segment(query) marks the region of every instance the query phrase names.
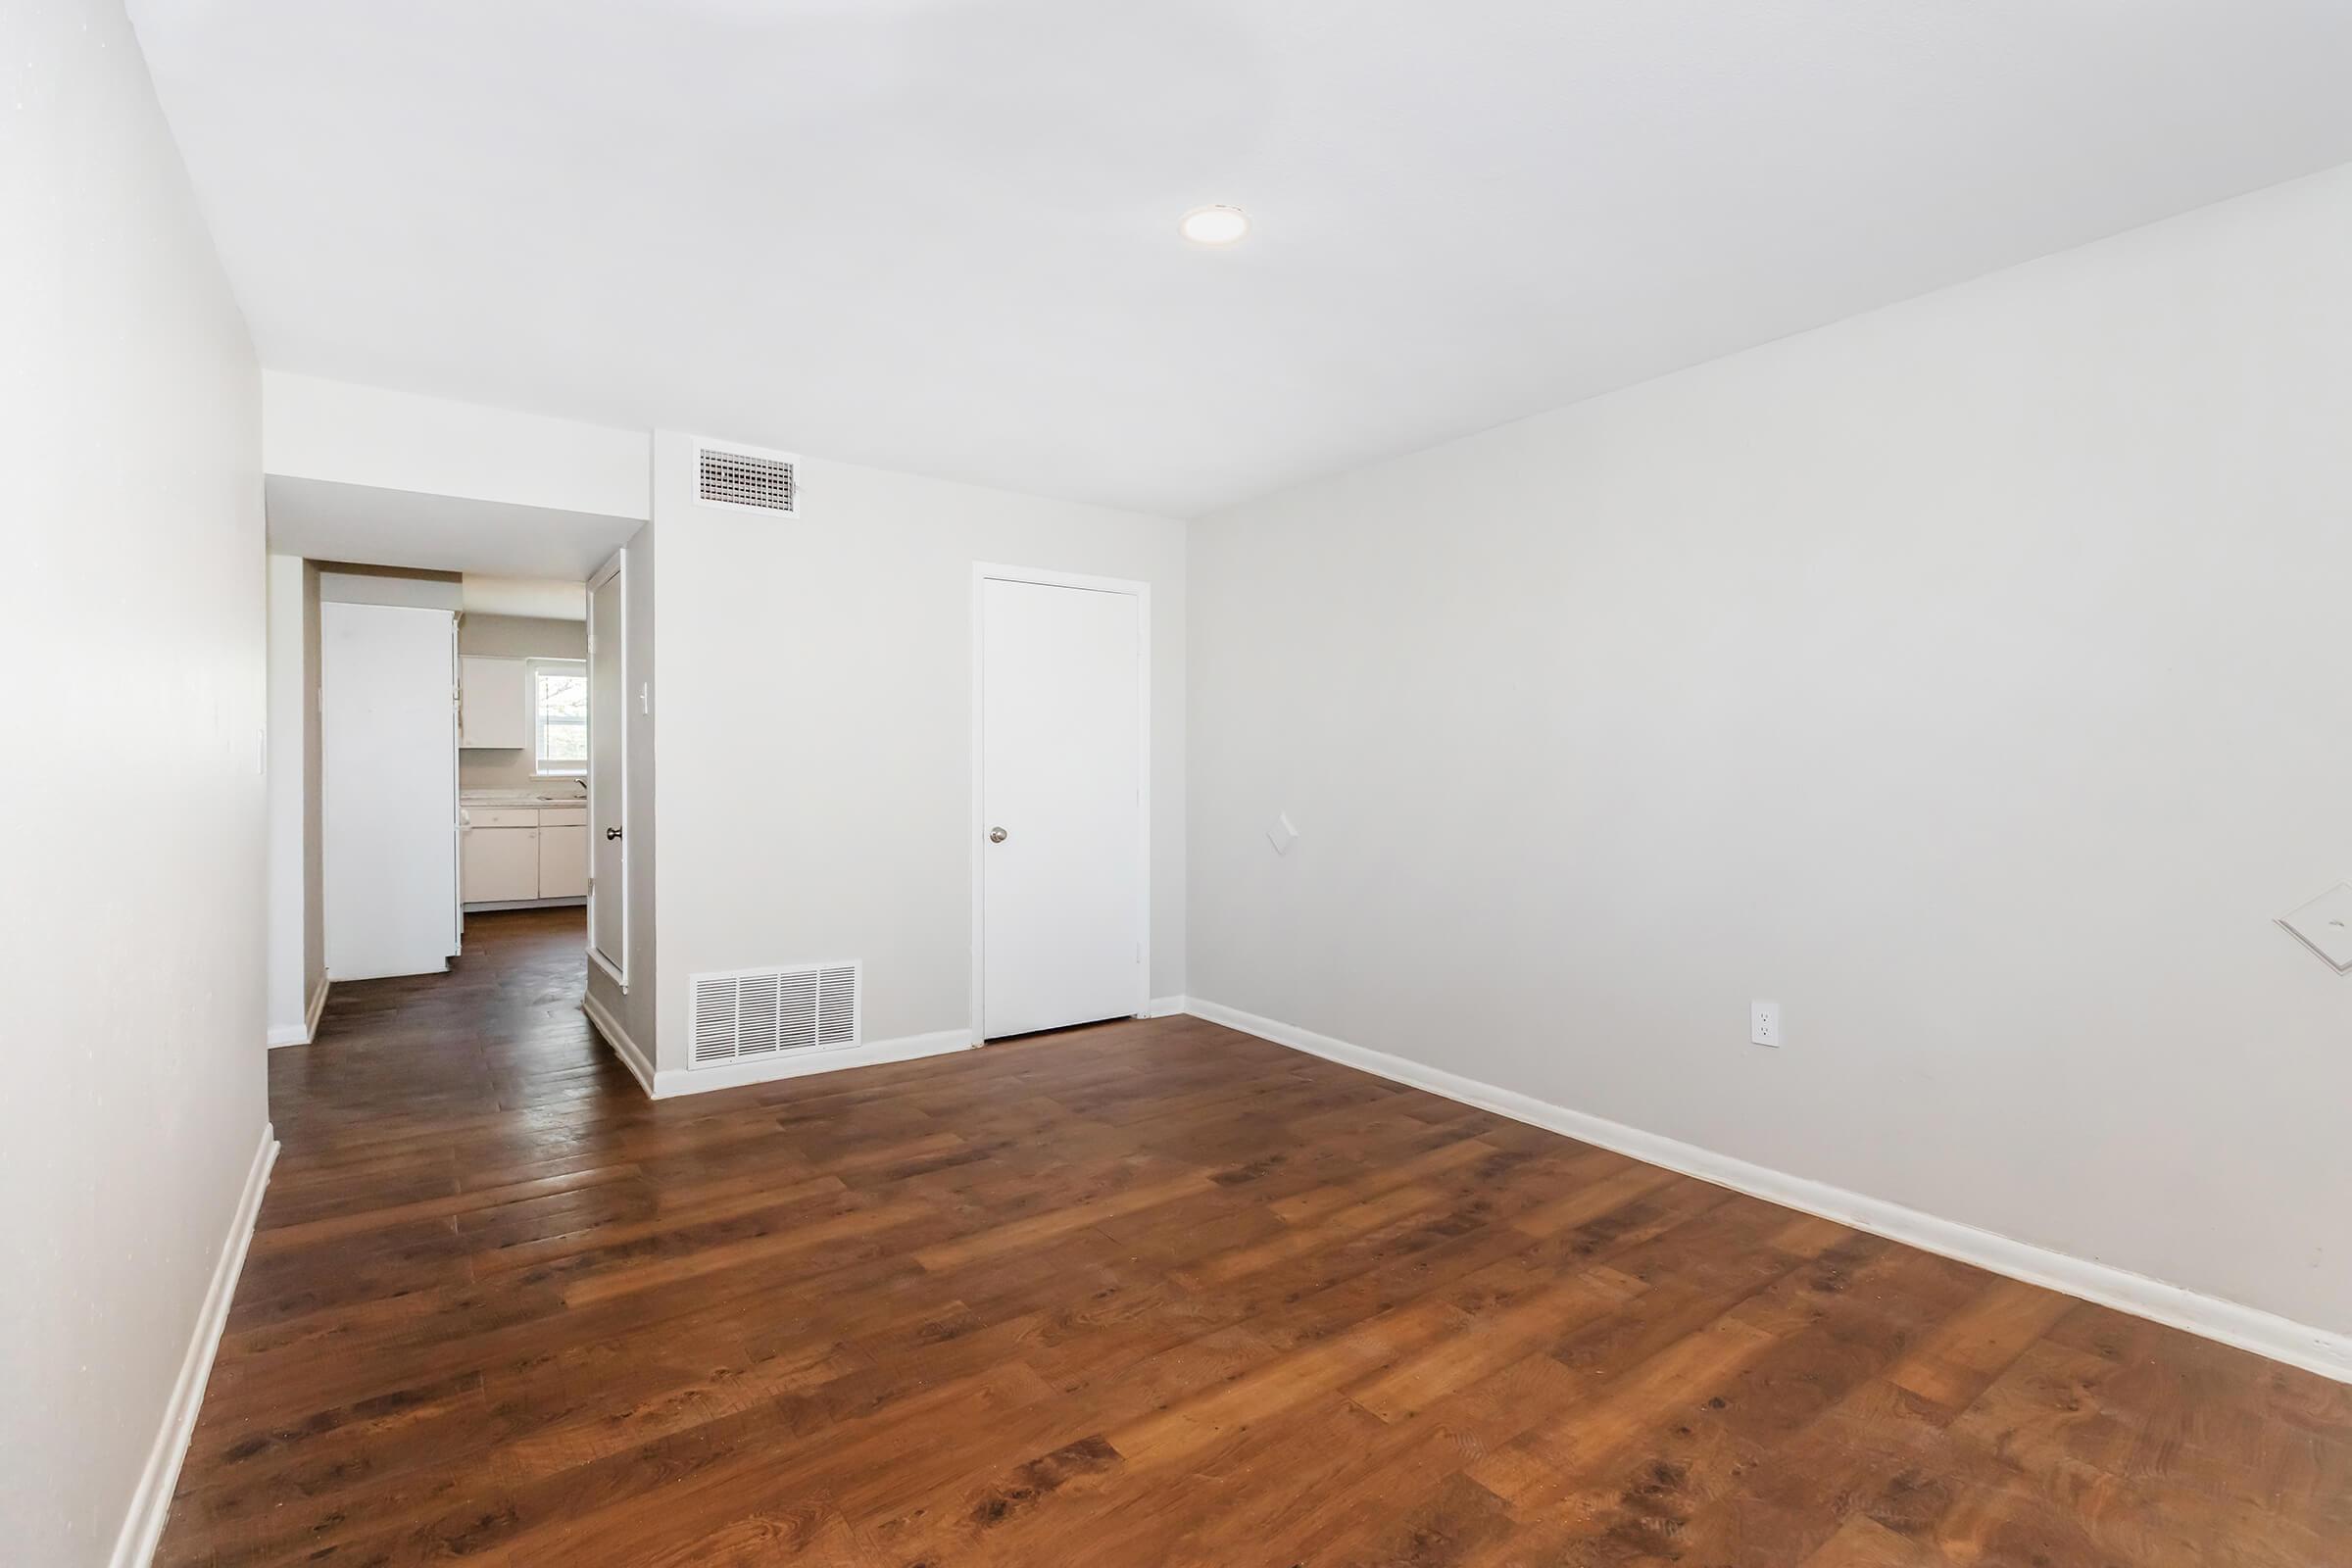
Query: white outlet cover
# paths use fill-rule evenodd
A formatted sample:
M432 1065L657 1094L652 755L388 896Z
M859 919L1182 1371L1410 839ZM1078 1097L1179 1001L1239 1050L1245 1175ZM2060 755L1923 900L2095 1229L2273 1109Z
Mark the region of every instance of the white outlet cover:
M2278 922L2340 973L2352 972L2352 884L2341 883L2280 918Z
M1266 835L1277 856L1285 854L1300 835L1286 813L1279 814L1266 830Z
M1778 1049L1782 1043L1781 1008L1776 1001L1757 1000L1751 1004L1751 1044Z

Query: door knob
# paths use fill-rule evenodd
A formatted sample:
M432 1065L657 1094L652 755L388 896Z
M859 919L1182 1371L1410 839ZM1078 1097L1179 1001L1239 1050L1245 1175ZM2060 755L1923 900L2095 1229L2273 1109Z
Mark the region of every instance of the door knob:
M988 836L991 843L1001 843L1005 841L1008 835L1006 830L1001 826L991 828Z
M608 841L622 839L623 833L621 827L608 827L605 831L605 836Z

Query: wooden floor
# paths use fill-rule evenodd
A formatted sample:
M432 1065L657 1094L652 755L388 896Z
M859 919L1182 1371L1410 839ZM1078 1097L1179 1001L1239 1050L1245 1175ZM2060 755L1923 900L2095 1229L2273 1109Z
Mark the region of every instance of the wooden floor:
M456 975L336 987L318 1045L272 1053L272 1108L283 1146L157 1561L166 1564L333 1563L969 1565L1681 1564L1690 1568L2352 1564L2352 1391L2191 1338L1735 1195L1187 1018L1107 1026L916 1062L651 1104L583 1026L577 911L473 918Z

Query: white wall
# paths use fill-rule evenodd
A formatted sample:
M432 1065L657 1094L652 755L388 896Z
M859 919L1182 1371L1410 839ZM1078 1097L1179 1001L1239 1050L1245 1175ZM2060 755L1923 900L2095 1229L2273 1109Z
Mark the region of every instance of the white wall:
M2271 921L2352 872L2352 739L2343 656L2352 515L2352 168L2198 213L1611 396L1232 510L1195 527L1192 563L1192 994L1723 1152L2340 1331L2352 1328L2351 989ZM1750 999L1784 1003L1785 1049L1746 1045ZM1305 836L1277 858L1261 829L1286 808Z
M11 1113L0 1143L0 1542L8 1561L67 1568L107 1562L121 1529L148 1468L267 1127L264 1061L265 568L257 367L121 9L109 0L44 0L0 8L0 57L8 62L7 128L0 145L0 426L9 436L0 499L12 558L0 580L0 659L19 672L0 805L15 832L0 908Z
M871 1043L968 1027L971 937L971 564L985 561L1142 580L1152 584L1152 994L1184 990L1185 526L1169 520L808 459L799 468L804 516L784 521L703 508L693 500L691 447L677 436L657 436L657 523L661 535L660 954L662 1069L685 1066L689 974L758 964L864 959L864 1037Z
M274 554L267 557L267 724L268 728L267 837L269 945L266 987L268 1034L271 1044L297 1043L304 1034L308 997L306 978L305 824L306 709L307 705L305 565L301 558Z
M265 466L275 475L622 517L648 516L648 434L273 370L263 376L266 397Z

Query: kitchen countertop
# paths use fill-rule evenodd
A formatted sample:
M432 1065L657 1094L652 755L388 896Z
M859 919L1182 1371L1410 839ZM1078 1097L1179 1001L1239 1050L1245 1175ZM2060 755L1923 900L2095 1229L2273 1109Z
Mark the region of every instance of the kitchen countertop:
M564 792L517 790L466 790L461 792L460 807L489 808L536 808L562 807L584 807L588 802L584 789Z

